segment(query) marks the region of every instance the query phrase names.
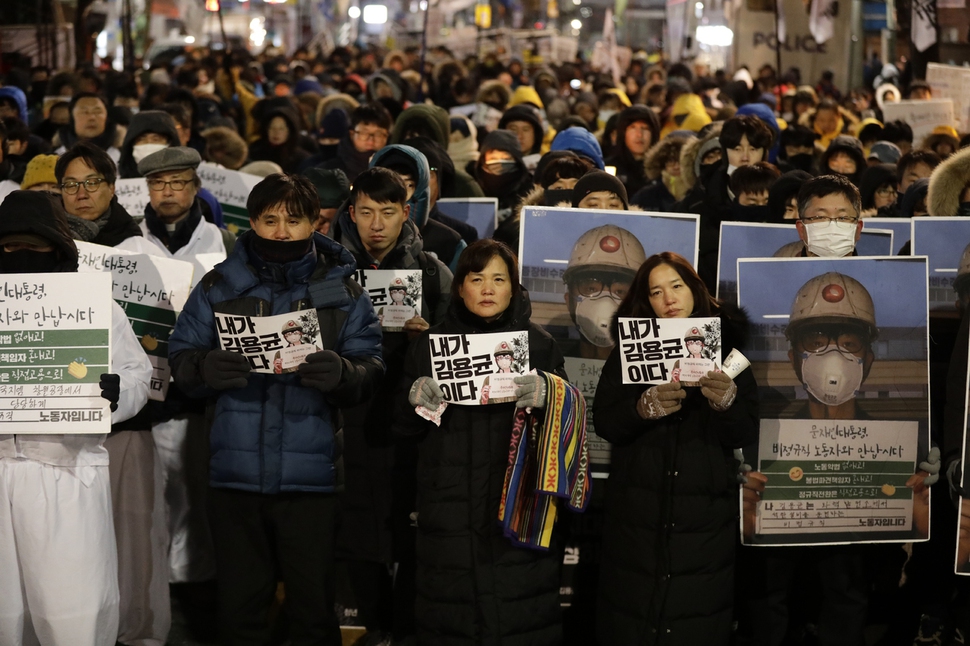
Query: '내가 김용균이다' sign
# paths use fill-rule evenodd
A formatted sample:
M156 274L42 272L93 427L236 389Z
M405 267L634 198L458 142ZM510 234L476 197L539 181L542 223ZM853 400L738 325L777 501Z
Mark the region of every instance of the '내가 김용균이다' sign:
M445 401L452 404L481 405L515 401L515 391L517 387L513 378L529 372L529 347L527 330L499 333L459 335L430 334L430 343L433 377L443 391Z
M700 318L674 318L666 319L621 317L618 321L618 342L620 350L623 384L661 384L673 381L679 381L688 386L696 385L710 371L719 369L720 361L721 337L720 319L716 317Z
M252 371L268 374L281 374L294 372L307 356L323 349L316 309L307 309L276 316L244 316L215 313L216 329L221 349L243 354L249 361Z
M402 331L407 321L421 314L422 291L421 270L357 270L356 280L367 292L377 313L383 330L388 331Z

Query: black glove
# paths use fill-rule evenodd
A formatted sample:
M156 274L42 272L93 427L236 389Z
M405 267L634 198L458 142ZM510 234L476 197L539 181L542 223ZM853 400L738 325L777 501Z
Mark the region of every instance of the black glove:
M118 404L120 396L120 376L116 374L104 373L100 375L99 387L101 388L101 397L110 402L110 411L115 412L118 408Z
M324 393L331 392L339 386L342 375L343 363L339 355L331 350L324 350L306 356L306 362L298 365L298 371L301 377L301 382L303 386L315 388Z
M247 386L250 369L249 359L239 353L223 350L211 350L205 356L202 366L202 379L207 386L216 390L223 390L243 388Z

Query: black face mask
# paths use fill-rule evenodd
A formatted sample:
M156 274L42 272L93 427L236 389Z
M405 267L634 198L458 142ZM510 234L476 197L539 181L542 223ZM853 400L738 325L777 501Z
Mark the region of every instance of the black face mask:
M700 164L699 180L704 187L709 184L714 175L720 163L718 162L707 164Z
M788 157L788 162L794 169L809 172L811 172L814 162L814 158L813 154L803 153L794 155Z
M479 181L486 196L504 198L506 192L512 188L520 179L519 173L507 173L500 175L496 175L485 172L479 174Z
M755 223L768 222L770 217L770 210L767 205L759 206L743 206L734 201L731 206L732 220L739 222L748 222Z
M300 259L309 252L312 244L312 237L304 240L289 240L283 241L266 239L255 235L253 239L253 250L263 261L274 263L285 264Z
M17 251L8 252L4 251L0 252L0 261L3 273L13 274L32 273L47 273L55 271L59 261L57 251L41 252L22 249Z
M572 189L545 189L543 197L543 204L548 207L555 207L562 203L571 204L572 196Z
M970 217L970 202L960 202L956 216L961 217Z

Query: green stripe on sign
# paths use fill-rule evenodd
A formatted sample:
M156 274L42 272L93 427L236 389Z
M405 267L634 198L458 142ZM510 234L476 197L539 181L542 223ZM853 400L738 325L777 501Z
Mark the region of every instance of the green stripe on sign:
M174 326L176 321L176 315L174 311L161 308L128 302L118 301L120 306L124 309L127 316L131 319L136 319L153 322L161 325Z
M778 460L774 461L762 461L760 471L767 474L780 473L787 475L792 468L798 467L806 474L818 475L858 473L891 473L912 475L914 471L913 462L886 461L831 461L827 462L806 460Z
M141 337L148 333L157 340L168 341L170 335L173 329L172 327L155 324L142 321L135 320L131 322L131 326L136 336Z
M19 349L36 348L62 346L68 347L89 346L108 346L109 329L87 330L36 330L4 331L0 332L0 349L13 347Z
M248 210L244 208L220 203L223 210L223 218L227 228L234 233L239 233L251 229L249 219ZM235 232L231 227L235 227Z
M762 500L821 502L840 500L867 499L911 499L913 490L905 486L906 478L899 476L883 476L881 483L875 486L855 486L851 485L830 487L805 485L801 483L790 483L796 486L768 486L762 495Z
M58 367L18 368L0 368L0 378L6 384L58 384L71 385L81 383L99 383L101 374L107 371L108 365L86 365L86 374L79 379L69 375L67 366ZM79 349L74 351L80 353L84 349Z
M109 361L109 353L107 347L98 347L96 348L59 348L8 350L0 351L0 366L7 368L14 366L22 367L41 366L51 366L64 367L76 360L80 359L81 363L90 364L107 365Z

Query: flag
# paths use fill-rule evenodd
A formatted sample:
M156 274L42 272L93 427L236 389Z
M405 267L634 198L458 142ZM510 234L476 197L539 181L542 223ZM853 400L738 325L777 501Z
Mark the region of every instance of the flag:
M618 48L616 40L616 33L612 9L607 8L605 14L603 32L603 40L608 68L611 73L615 87L621 87L621 73L618 60Z
M912 0L911 31L911 41L918 51L923 52L937 42L937 0Z
M809 29L814 39L818 44L822 44L832 38L834 33L835 18L838 12L838 4L837 0L812 0L809 23Z

